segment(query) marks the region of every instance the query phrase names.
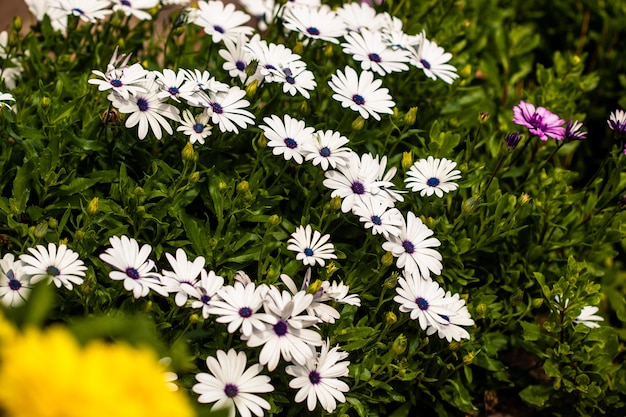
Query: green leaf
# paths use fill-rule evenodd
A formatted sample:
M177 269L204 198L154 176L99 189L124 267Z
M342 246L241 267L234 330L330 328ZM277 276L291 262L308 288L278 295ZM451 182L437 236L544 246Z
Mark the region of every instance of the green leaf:
M553 389L551 385L530 385L522 390L519 394L522 399L527 403L531 405L535 406L541 409L545 407L549 399Z

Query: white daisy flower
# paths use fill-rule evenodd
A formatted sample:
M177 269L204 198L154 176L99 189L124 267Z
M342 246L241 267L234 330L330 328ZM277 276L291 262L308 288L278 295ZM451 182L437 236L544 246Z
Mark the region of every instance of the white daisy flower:
M77 285L81 285L87 269L82 260L78 259L80 255L70 249L65 245L61 245L57 248L56 244L50 242L47 249L44 245L37 245L36 249L32 248L27 249L32 255L24 254L20 256L20 260L24 263L23 271L31 276L31 283L36 283L44 280L48 283L53 282L57 288L63 286L69 290L73 289L73 284Z
M194 96L197 89L196 85L192 82L188 81L187 76L187 70L181 69L176 72L170 69L163 69L163 72L155 71L153 72L156 77L156 82L159 87L159 91L157 95L159 99L165 99L170 98L179 103L180 103L180 97L187 101L194 101Z
M331 168L335 169L339 166L346 166L352 151L347 147L343 147L350 141L339 132L328 130L324 131L320 130L313 134L312 140L306 143L303 148L305 160L310 161L316 166L319 165L325 171Z
M107 16L112 13L109 0L57 0L50 3L51 6L64 11L68 15L78 16L82 21L94 23L105 18Z
M336 13L344 22L348 31L354 31L358 32L362 29L368 29L373 32L379 31L384 27L387 20L387 17L385 13L378 14L372 6L364 2L348 2L342 4L342 6L336 9Z
M258 30L262 33L266 31L270 22L272 22L279 12L281 5L274 0L240 0L238 1L247 13L256 18Z
M109 94L108 98L119 111L121 113L130 113L130 116L126 119L125 126L130 129L138 124L138 138L141 140L145 138L150 127L157 140L162 138L162 128L168 133L173 135L173 130L166 118L179 122L179 111L175 106L165 103L158 96L158 90L153 88L154 84L154 80L147 80L146 85L146 92L139 92L132 96L127 100L114 94Z
M20 260L16 260L13 254L7 252L0 261L0 301L4 306L11 307L16 307L21 305L26 301L30 294L31 289L30 282L30 276L23 271L23 264Z
M398 279L399 286L395 288L398 294L393 299L400 304L399 311L409 313L412 320L419 320L420 327L425 331L430 327L437 328L448 323L447 317L453 315L453 312L446 307L450 302L445 296L445 292L436 281L429 279L423 279L409 275Z
M435 43L425 38L425 34L422 32L419 44L411 50L412 54L411 63L418 68L422 69L427 77L435 80L438 78L451 85L455 79L458 78L455 67L446 63L452 58L452 54L449 53Z
M610 113L610 116L607 122L610 129L620 134L626 133L626 111L620 109L616 109L616 110Z
M198 91L215 93L220 92L227 92L230 87L228 84L218 81L206 70L201 71L197 69L192 70L184 69L183 70L186 74L187 80L191 82L195 86ZM199 105L198 102L202 101L198 98L191 100L187 100L195 106ZM200 96L205 100L207 96L204 94Z
M146 297L151 290L165 297L169 294L163 289L160 279L161 275L154 271L156 263L148 258L151 252L151 246L145 243L140 249L137 241L124 235L123 237L114 236L109 239L111 247L105 250L105 252L99 255L100 259L108 264L116 270L110 272L109 277L114 280L119 280L123 281L124 288L128 291L132 291L135 298Z
M214 301L208 310L211 315L217 316L216 321L220 323L228 323L228 333L234 333L238 328L245 337L249 337L254 329L258 331L264 331L266 323L275 324L277 320L274 316L261 312L267 287L263 284L257 288L253 282L245 286L242 282L236 281L233 286L225 286L219 290L219 300Z
M301 36L313 40L317 39L337 44L339 42L338 38L342 37L346 33L346 28L342 19L327 5L322 5L318 7L310 7L298 5L293 5L285 10L283 18L285 28L291 31L299 32Z
M0 93L0 110L2 107L6 107L13 111L13 109L11 105L7 104L7 101L15 101L15 99L12 94L8 93Z
M585 306L577 317L574 321L574 323L579 323L584 325L590 328L598 328L601 326L596 321L604 321L604 317L594 314L598 312L599 308L595 306Z
M221 1L199 1L198 6L199 12L194 22L197 25L202 27L205 33L212 37L213 42L218 43L227 38L236 43L239 34L251 35L254 29L250 26L243 25L250 20L250 16L242 11L236 10L235 5L231 3L225 4Z
M110 65L106 73L96 70L91 72L102 79L93 78L88 80L89 84L97 85L99 91L104 91L111 90L118 94L123 100L129 100L131 95L135 96L140 93L146 93L147 91L144 84L148 71L143 68L139 62L130 66L118 69L114 68Z
M393 49L389 47L387 43L383 41L381 32L375 32L364 29L359 32L351 32L344 36L346 43L342 43L343 52L352 56L354 60L361 62L361 68L364 70L371 70L382 76L392 72L398 72L407 71L410 67L405 63L409 62L410 56L409 52L403 49Z
M212 126L208 124L209 120L209 115L206 109L194 117L190 110L184 109L182 115L182 119L180 122L180 126L177 127L177 130L188 136L191 143L199 142L201 144L205 144L205 138L211 135Z
M198 373L195 377L198 382L191 389L199 395L198 403L215 403L211 409L229 408L229 417L235 417L235 407L242 417L250 417L251 413L257 416L264 416L263 410L270 410L270 405L266 400L255 394L272 392L274 388L270 383L270 377L263 375L259 375L262 369L261 364L255 364L246 369L247 359L245 352L237 352L231 348L227 353L221 350L216 351L216 358L208 356L206 360L207 367L210 373Z
M342 360L347 358L347 353L339 351L339 346L329 349L329 341L322 344L319 356L308 360L305 364L288 365L284 371L295 378L288 383L290 387L298 390L294 400L299 403L307 399L307 407L309 411L314 411L318 402L329 414L335 410L338 402L342 403L346 401L344 393L349 391L349 386L337 378L348 376L348 367L351 362Z
M411 166L407 173L407 177L405 180L407 187L414 192L420 192L420 196L424 197L426 195L430 197L434 194L441 199L444 193L456 190L458 185L452 181L457 180L461 178L460 171L455 169L456 162L444 158L440 159L436 159L430 156L428 158L417 161Z
M224 277L215 274L212 270L207 273L203 268L200 272L200 280L196 285L196 294L193 295L194 300L191 305L191 308L202 309L203 318L207 319L210 314L210 309L213 305L214 302L220 299L218 292L224 285Z
M420 35L409 35L403 31L403 22L398 17L385 14L385 18L384 20L385 24L381 31L384 40L389 47L393 49L403 49L411 52L416 45L418 45L422 38Z
M333 323L340 318L340 313L336 309L329 305L323 302L331 300L331 296L324 296L324 284L328 284L328 282L324 281L318 290L313 295L313 300L306 310L309 314L318 318L323 322L329 323ZM281 274L280 278L294 296L298 291L308 292L312 271L310 267L307 270L300 290L298 290L294 280L286 274Z
M314 128L306 126L304 121L297 120L286 114L282 120L277 116L266 117L262 120L267 124L258 126L263 130L268 142L267 146L271 147L274 155L283 155L285 160L293 159L297 164L302 164L304 151L303 150L304 146L313 139Z
M377 120L381 120L380 113L387 114L392 114L395 103L389 94L387 88L381 88L382 81L378 79L374 79L374 74L370 71L364 71L359 75L355 70L348 66L346 66L343 73L339 70L331 76L331 80L328 83L335 93L332 97L339 102L345 108L347 107L354 111L358 112L365 120L371 116Z
M244 83L248 77L246 70L252 59L250 53L245 47L247 44L247 40L245 34L239 34L235 42L227 38L224 39L224 44L227 49L221 49L217 52L225 61L222 67L225 71L228 71L230 77L239 78L242 83Z
M302 61L295 61L286 65L281 65L279 70L269 70L273 76L272 78L274 82L282 83L283 92L294 96L298 93L309 100L310 96L309 91L314 90L317 85L314 75L312 72L306 69L306 64Z
M366 229L371 229L372 235L382 234L386 239L391 235L396 236L400 234L400 229L404 221L402 213L397 208L389 208L387 203L384 199L374 198L370 195L360 200L355 201L352 211L359 219L363 224Z
M189 4L190 2L191 4L191 0L161 0L162 5L165 6L184 6Z
M111 0L113 3L113 11L121 11L127 16L133 16L140 20L151 20L152 16L144 10L149 10L159 5L159 0Z
M338 166L336 170L330 170L325 172L326 179L322 182L326 187L333 190L331 194L332 197L339 196L342 200L341 210L346 213L352 210L356 202L363 199L368 195L376 195L380 193L382 187L393 187L393 183L380 180L378 178L380 167L379 163L368 154L364 154L361 158L358 154L352 152L346 166ZM383 201L388 202L387 196L383 196Z
M267 364L269 371L273 371L277 366L281 357L288 361L293 361L299 364L306 363L307 360L315 355L314 347L322 344L321 336L316 331L307 329L319 321L317 317L302 314L312 302L313 295L301 291L292 296L288 291L281 292L275 287L271 287L266 296L264 306L265 312L272 315L277 319L274 324L265 323L265 328L261 331L254 329L248 338L247 343L249 347L263 346L260 353L259 362L263 365Z
M395 185L392 181L397 171L397 167L393 167L387 170L387 156L378 157L380 155L373 156L368 153L362 156L362 163L367 163L367 165L376 166L378 167L378 174L376 178L380 183L380 191L374 196L378 199L386 202L389 208L393 207L396 201L404 201L404 197L400 194L406 191L395 190Z
M320 301L332 300L338 303L343 304L347 304L356 306L360 306L361 302L360 297L356 294L349 294L349 286L346 285L341 281L338 282L334 281L331 283L325 280L322 284L323 293L321 297L320 296Z
M433 248L442 245L438 239L431 237L434 233L412 212L408 212L406 220L400 228L400 232L397 236L389 235L386 242L381 246L385 251L392 252L393 256L398 258L396 264L398 268L403 268L407 276L411 276L420 277L425 280L430 279L430 273L439 275L443 267L441 260L443 256Z
M441 306L451 311L451 315L442 315L444 322L428 328L427 335L431 335L437 333L439 338L446 339L449 343L453 340L458 341L462 339L469 339L470 335L462 326L473 326L474 322L469 313L464 300L460 298L459 294L452 295L448 290L445 295L448 304Z
M255 34L245 47L250 54L252 59L257 61L257 67L254 75L249 78L247 82L249 83L256 79L259 82L274 82L275 71L278 71L283 66L288 65L293 62L300 61L301 57L282 44L269 44L264 40L262 40L258 34Z
M298 226L288 241L289 244L287 249L297 253L296 259L302 261L304 265L308 265L313 266L317 263L323 267L326 259L336 259L334 245L329 242L330 236L329 234L322 235L318 230L313 231L310 225L305 226Z
M250 105L249 101L244 99L246 91L234 85L226 91L213 92L209 92L208 97L208 101L199 103L204 107L207 108L213 124L218 126L222 132L230 132L239 133L239 127L244 129L249 125L254 125L254 114L244 108Z
M198 283L198 278L204 268L205 262L205 258L201 256L196 257L193 262L189 261L186 253L182 248L178 248L175 257L168 253L164 254L173 270L174 271L164 270L161 271L162 275L161 280L164 290L171 294L175 292L175 302L177 306L184 306L189 297L199 298L200 295L196 286Z

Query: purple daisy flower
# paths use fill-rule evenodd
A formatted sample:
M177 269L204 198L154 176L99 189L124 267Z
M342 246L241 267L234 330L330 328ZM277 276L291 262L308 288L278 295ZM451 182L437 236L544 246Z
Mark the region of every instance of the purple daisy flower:
M519 104L513 107L514 115L513 121L517 124L528 128L531 134L538 136L543 141L547 141L548 136L558 140L563 140L565 133L565 129L562 125L566 122L558 116L543 107L538 107L536 110L534 105L524 102L522 99Z

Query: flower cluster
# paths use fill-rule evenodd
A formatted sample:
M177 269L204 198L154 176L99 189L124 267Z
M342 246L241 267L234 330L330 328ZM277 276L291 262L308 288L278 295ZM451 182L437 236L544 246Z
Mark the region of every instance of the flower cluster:
M587 138L587 132L582 130L582 123L576 120L569 120L567 123L557 115L543 107L536 108L533 104L527 103L521 100L519 104L513 107L514 116L513 121L517 124L528 128L530 133L538 137L543 141L547 141L549 137L559 141L568 140L583 140Z

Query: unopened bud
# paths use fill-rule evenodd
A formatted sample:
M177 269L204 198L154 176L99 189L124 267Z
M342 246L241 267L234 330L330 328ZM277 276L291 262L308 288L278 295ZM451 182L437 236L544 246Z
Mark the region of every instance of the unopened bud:
M462 346L461 342L455 341L454 340L450 342L448 346L449 350L455 352L453 351L458 351Z
M227 183L225 181L221 180L220 180L218 184L218 189L221 191L223 191L227 189L228 187Z
M466 213L470 213L474 211L478 203L478 201L473 197L469 197L469 198L463 201L462 204L462 211Z
M487 310L487 305L483 303L481 303L476 306L476 313L481 316L485 314Z
M306 100L302 100L300 104L300 112L303 114L305 114L309 112L308 101Z
M268 219L267 224L268 228L271 228L276 226L280 224L281 220L280 216L273 214Z
M47 222L43 222L38 224L37 225L34 229L33 233L35 237L40 238L42 238L46 236L48 231L48 224Z
M490 116L489 112L483 111L479 113L478 117L478 121L480 124L484 124L489 120Z
M534 308L538 308L542 306L544 299L542 298L536 298L532 300L532 307Z
M402 334L400 334L394 341L391 348L394 354L399 355L403 354L406 351L408 343L406 336Z
M145 193L143 188L139 186L136 186L133 192L134 192L134 195L138 197L142 197L144 194Z
M195 314L191 314L189 318L190 323L195 324L200 322L200 318L199 315L194 313Z
M325 46L324 53L325 57L332 57L334 53L332 45L329 43L327 43L326 48Z
M301 56L304 50L302 41L297 41L292 50L295 53Z
M246 92L246 96L249 98L251 98L256 94L258 86L258 81L259 80L255 79L250 84L246 86L245 90Z
M394 272L387 278L385 280L383 284L383 287L387 289L392 289L396 288L398 280L398 274ZM391 251L387 253L391 254Z
M264 148L267 147L268 141L264 133L262 133L257 141L257 143L260 148Z
M518 132L510 132L505 138L505 142L509 148L509 149L513 149L518 145L521 140L523 136Z
M388 325L392 325L396 323L397 321L397 315L393 312L390 311L386 313L385 317L385 321Z
M12 25L13 29L17 32L19 32L22 28L22 19L20 16L16 16L13 18Z
M242 194L249 192L249 182L244 180L244 181L239 182L236 187L236 189L237 193Z
M397 107L394 107L392 110L392 118L394 119L398 119L399 115L399 111Z
M530 195L526 193L522 193L519 198L519 203L522 205L527 204L531 199Z
M88 202L87 211L88 215L91 216L95 215L99 210L99 198L97 197L93 197L89 203Z
M332 260L325 268L327 276L328 277L333 276L331 275L339 269L337 266Z
M475 357L475 354L472 352L470 352L464 356L463 359L463 365L470 365L472 364Z
M49 228L54 230L57 229L58 225L58 221L54 218L50 218L49 220L48 218L48 224Z
M410 107L404 117L404 123L408 126L410 126L414 124L416 120L416 116L418 108L417 106L413 106L415 107Z
M517 306L521 304L523 301L524 291L518 288L517 288L513 294L509 297L509 300L513 306Z
M341 197L337 196L336 196L332 198L330 204L330 209L334 211L340 210L341 208L342 202Z
M181 152L181 154L183 161L190 162L196 162L198 157L191 142L187 142L185 146Z
M382 256L381 261L382 265L386 267L390 266L393 264L394 260L393 253L391 252L387 252Z
M189 182L194 184L200 181L200 173L197 171L195 171L189 175Z
M83 239L84 239L84 231L79 229L74 234L74 240L79 241Z
M360 116L359 116L353 121L351 126L353 130L357 131L362 130L365 124L365 120Z
M471 65L467 64L459 71L459 75L463 78L467 78L471 76L472 74L472 69Z
M412 152L410 151L405 151L407 152L403 152L401 163L403 169L406 171L413 165L413 159Z
M150 300L148 300L145 305L144 307L144 311L147 312L151 311L153 306L153 302Z
M315 295L318 292L322 285L322 281L318 279L317 278L314 282L309 285L306 291L307 294L311 294Z
M47 108L51 105L51 101L49 97L48 96L44 96L41 100L41 105L43 108Z

